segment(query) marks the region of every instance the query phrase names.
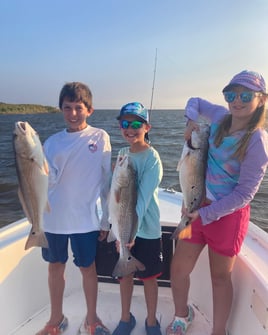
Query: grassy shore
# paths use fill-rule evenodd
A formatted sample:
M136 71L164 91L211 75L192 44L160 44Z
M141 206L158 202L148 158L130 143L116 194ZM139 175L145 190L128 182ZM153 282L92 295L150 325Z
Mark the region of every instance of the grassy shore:
M31 104L9 104L0 102L0 114L27 114L46 113L52 113L59 112L59 109L55 107Z

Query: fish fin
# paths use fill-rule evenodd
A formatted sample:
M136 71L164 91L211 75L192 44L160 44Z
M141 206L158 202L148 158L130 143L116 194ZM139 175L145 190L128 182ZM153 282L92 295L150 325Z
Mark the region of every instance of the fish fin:
M192 226L191 224L187 226L178 234L178 239L188 239L192 237Z
M116 237L112 230L110 230L107 237L107 241L108 243L112 242L116 240Z
M176 169L176 171L179 171L181 167L183 159L181 158L178 162Z
M176 240L177 239L179 234L181 231L181 227L178 226L172 234L170 238L171 239Z
M41 230L37 232L35 232L32 228L31 230L25 245L25 250L26 250L32 247L39 247L48 248L48 242L45 233Z
M19 200L21 204L23 211L27 218L30 223L32 223L30 219L30 216L28 211L27 208L23 195L23 194L20 188L18 188L18 194Z
M123 258L119 258L119 259L114 268L112 275L112 277L116 278L120 277L124 277L131 274L136 272L137 271L144 271L145 269L145 267L143 263L142 263L133 256L132 257L131 253L127 259Z
M189 155L189 150L188 146L184 145L181 156L178 162L177 166L176 171L179 171L181 167L182 163L187 155Z
M121 193L120 189L116 189L118 190L115 190L115 199L117 203L119 203L121 198Z
M38 166L38 167L42 174L48 176L49 170L48 164L46 159L43 155L43 157L38 156L36 157L33 152L33 154L30 157L31 161Z
M43 169L46 175L49 175L49 167L48 163L46 159L44 159L44 162Z
M122 166L124 163L128 158L128 154L124 154L123 156L118 156L118 161L116 162L120 165L118 166Z
M188 217L184 216L181 219L181 220L177 227L171 236L170 239L175 239L179 238L180 233L185 229L190 226L192 225L188 225L189 219ZM189 239L191 237L190 235ZM182 239L181 237L180 239Z
M130 234L129 241L133 241L135 238L137 233L138 227L138 217L136 213L136 211L134 216L133 214L133 221Z
M51 212L51 208L49 202L47 202L45 208L45 209L47 212Z

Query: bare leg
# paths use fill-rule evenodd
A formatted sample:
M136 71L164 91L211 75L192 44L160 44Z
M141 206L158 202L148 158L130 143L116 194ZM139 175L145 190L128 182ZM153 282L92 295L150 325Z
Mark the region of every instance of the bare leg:
M144 281L144 288L145 298L147 309L147 325L150 326L155 326L156 324L156 314L158 295L158 286L156 278L152 278Z
M213 301L213 330L212 335L225 335L225 331L226 325L229 315L231 308L233 296L233 290L231 278L231 274L234 264L236 257L229 257L220 255L216 253L209 249L209 255L211 274L212 279Z
M59 263L49 263L48 268L48 283L50 296L51 308L51 314L49 319L48 324L54 326L58 325L62 321L63 315L63 296L65 285L64 273L65 269L65 264Z
M95 266L95 262L88 267L80 267L80 270L82 275L83 287L86 301L87 309L87 313L86 317L88 325L89 324L94 324L97 320L96 308L97 302L97 293L98 287L96 270Z
M130 312L131 302L133 291L133 276L131 275L124 277L120 280L120 285L121 305L121 309L122 307L121 314L121 321L128 322L130 321Z
M183 240L177 242L175 253L172 260L171 267L171 284L173 297L175 308L175 315L181 317L186 317L188 314L188 309L187 305L188 299L188 295L190 284L190 274L192 271L201 252L204 247L204 245L190 243Z

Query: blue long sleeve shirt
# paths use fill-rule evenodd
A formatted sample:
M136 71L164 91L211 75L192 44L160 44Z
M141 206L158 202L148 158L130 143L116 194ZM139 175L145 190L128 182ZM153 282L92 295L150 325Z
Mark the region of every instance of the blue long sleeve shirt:
M150 147L146 150L138 153L133 153L129 151L129 147L125 147L119 151L118 155L122 156L126 154L129 155L137 176L137 201L136 210L138 217L138 230L136 236L148 239L155 239L161 237L160 215L158 195L158 187L161 181L163 174L163 170L161 160L158 153L154 148Z

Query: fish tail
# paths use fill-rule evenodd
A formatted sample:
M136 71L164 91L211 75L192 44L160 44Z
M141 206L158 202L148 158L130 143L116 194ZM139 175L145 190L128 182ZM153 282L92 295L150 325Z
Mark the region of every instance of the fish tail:
M177 240L178 236L182 230L180 226L181 225L179 225L172 234L170 238L171 239L175 240L176 238Z
M178 239L190 239L192 236L192 225L190 225L186 226L180 233L179 232Z
M127 259L123 258L119 258L119 259L114 268L112 275L112 277L116 278L120 277L124 277L137 271L143 271L145 270L145 266L138 260L133 256L131 254Z
M25 245L25 250L26 250L32 247L39 247L48 248L48 242L45 234L42 230L37 232L36 232L32 229L29 235Z
M184 226L180 224L178 226L173 233L170 238L171 239L180 239L191 238L192 236L192 229L191 225L188 225Z

